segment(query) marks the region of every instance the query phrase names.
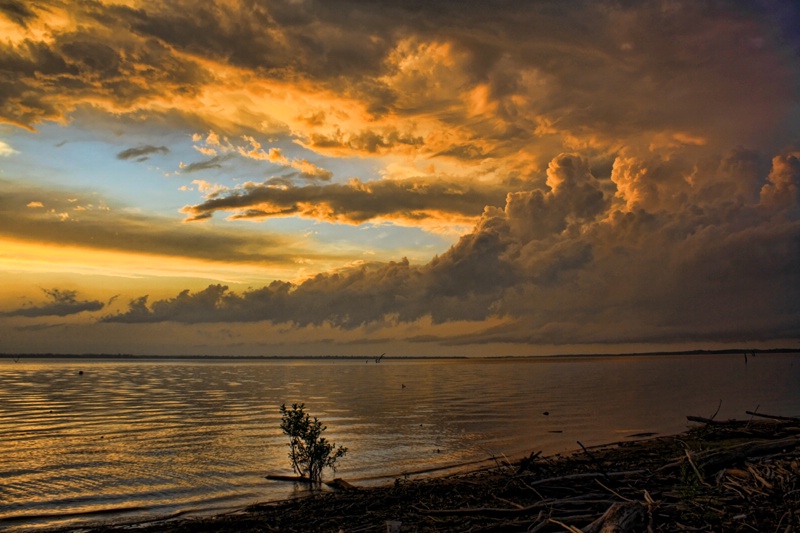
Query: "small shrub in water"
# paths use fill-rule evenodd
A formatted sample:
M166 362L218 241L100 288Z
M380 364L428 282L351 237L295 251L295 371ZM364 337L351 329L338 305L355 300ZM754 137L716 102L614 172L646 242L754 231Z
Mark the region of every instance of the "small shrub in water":
M347 448L341 446L337 448L334 442L328 442L326 438L321 436L327 428L316 417L312 419L304 410L305 405L301 404L294 404L288 409L284 403L280 408L282 418L280 427L289 438L290 451L288 455L293 471L312 482L320 482L323 469L330 468L335 472L335 465L337 460L346 454Z

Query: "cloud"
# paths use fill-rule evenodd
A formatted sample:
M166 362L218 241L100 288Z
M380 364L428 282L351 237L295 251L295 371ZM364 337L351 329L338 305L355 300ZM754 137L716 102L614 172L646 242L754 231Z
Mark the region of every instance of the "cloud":
M241 293L219 284L161 299L134 298L127 311L105 318L116 322L200 322L253 321L352 328L367 324L494 320L448 342L582 343L796 338L798 319L798 172L800 45L796 30L800 11L789 1L747 3L637 2L382 2L292 2L157 0L134 6L101 1L69 4L45 0L33 4L3 3L8 36L0 45L0 121L31 129L46 120L67 124L79 109L163 124L178 118L194 132L195 147L206 159L181 165L185 173L220 167L227 158L246 158L282 167L283 175L234 187L196 181L204 199L183 209L188 221L208 219L221 212L231 220L295 217L340 224L388 223L417 226L475 224L452 248L423 264L373 263L322 274L298 283L280 282ZM176 227L171 221L89 209L79 212L53 192L12 189L0 199L0 233L22 238L223 260L289 263L299 257L284 251L286 239L224 231L215 225ZM372 174L345 182L335 181L348 159L374 168ZM23 209L34 197L48 209ZM303 148L302 157L290 157L291 144Z
M0 5L0 12L10 20L15 23L23 27L26 27L27 22L35 18L35 13L24 2L16 0L4 0Z
M211 157L217 156L220 152L225 153L237 150L236 149L226 136L221 137L213 130L206 135L205 139L201 134L197 133L193 134L192 139L196 144L194 148L204 155Z
M204 170L217 168L221 168L224 161L228 160L232 157L231 153L226 155L216 155L207 160L186 164L182 162L180 164L180 169L181 173L187 174Z
M69 192L52 189L39 189L16 182L0 180L4 193L0 201L0 235L18 240L80 247L99 250L140 253L226 262L242 262L247 264L294 265L296 254L300 253L295 244L286 238L275 235L207 228L198 232L190 225L182 224L166 217L140 215L126 210L125 206L109 205L104 198L92 194ZM30 202L32 196L41 200ZM76 205L81 206L82 210L76 211ZM313 252L308 258L316 256Z
M33 305L2 313L7 316L20 316L33 318L47 316L56 316L63 317L84 312L92 312L101 310L105 307L102 302L94 300L77 300L77 291L52 288L54 289L42 289L49 301L41 305Z
M158 153L165 154L169 153L169 149L164 146L157 146L147 145L142 147L130 148L122 151L117 154L117 159L123 160L134 159L141 162L142 161L147 160L149 155Z
M702 7L690 4L596 2L573 4L511 2L492 9L445 1L436 5L372 3L360 5L336 1L308 5L277 1L267 8L240 1L207 6L192 0L173 2L155 1L136 7L98 2L75 5L41 2L47 9L27 10L24 36L0 47L0 63L7 74L0 120L30 128L45 120L65 121L81 105L113 113L136 113L138 117L158 117L166 109L185 115L193 122L233 137L279 134L322 156L428 158L464 170L492 161L495 180L535 179L556 153L567 151L612 161L622 148L663 154L690 149L726 150L739 145L772 152L785 147L784 139L799 132L793 119L798 42L791 29L798 11L783 3ZM325 165L311 157L297 160L302 179L331 180ZM216 134L197 149L211 158L226 152L226 136Z
M238 147L238 152L243 156L251 159L267 161L279 165L292 168L299 171L300 177L309 180L330 181L333 175L330 171L321 168L305 159L296 158L291 160L284 156L281 150L277 148L270 148L268 152L263 150L260 143L250 136L244 136L243 138L249 145L249 147Z
M189 216L188 220L208 219L217 211L231 212L230 218L260 220L275 217L297 216L335 223L360 224L367 222L391 220L403 224L421 224L428 220L462 222L480 216L484 206L502 201L506 189L492 185L463 185L455 182L414 179L364 182L355 178L344 184L309 185L299 187L281 183L277 184L269 180L263 183L247 183L236 189L214 189L203 203L181 209Z
M329 133L316 132L309 135L301 142L302 146L328 153L374 155L381 155L396 152L400 149L412 150L416 148L422 148L425 144L424 138L409 132L403 132L393 127L384 127L357 131L343 132L337 128ZM458 150L453 148L454 153Z
M473 232L462 237L450 250L424 265L415 266L406 261L364 265L345 272L321 274L299 284L280 282L238 294L219 284L195 293L185 291L174 298L148 303L146 298L134 300L127 311L103 318L109 322L246 322L263 320L300 326L327 324L347 329L380 322L411 322L428 317L435 323L503 318L506 323L449 339L451 343L501 342L555 344L638 342L742 341L757 339L792 339L799 335L800 304L794 296L800 287L800 203L797 196L800 172L794 152L775 157L767 177L752 173L747 178L761 187L757 197L717 196L709 202L702 187L683 199L683 209L665 210L655 201L633 209L626 194L618 195L590 172L587 159L565 153L551 160L547 174L548 189L509 194L504 209L487 208ZM706 167L709 184L722 179L729 187L744 177L733 161L746 162L749 154L735 153ZM655 161L646 166L628 167L618 161L616 178L627 184L633 179L620 174L648 175L659 170Z
M116 112L126 112L149 107L155 97L162 101L170 95L193 95L209 75L193 61L180 58L172 54L169 47L153 39L141 39L131 34L124 20L117 21L101 3L65 6L59 2L37 2L38 9L26 11L18 21L24 22L25 31L0 44L0 63L6 73L2 86L4 98L0 107L0 120L29 129L44 120L64 120L69 113L87 101L99 108ZM95 32L103 24L108 31Z
M0 157L7 157L15 154L19 153L11 147L11 146L6 143L2 141L0 141Z

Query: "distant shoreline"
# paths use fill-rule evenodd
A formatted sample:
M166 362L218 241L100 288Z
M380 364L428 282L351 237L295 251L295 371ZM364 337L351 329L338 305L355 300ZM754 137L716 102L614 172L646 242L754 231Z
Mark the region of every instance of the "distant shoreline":
M93 354L29 353L18 354L14 353L0 354L0 358L8 358L16 360L31 359L120 360L183 360L206 361L223 360L256 361L273 361L354 360L374 360L376 356L362 355L306 355L300 356L278 355L157 355L125 354ZM800 349L784 348L765 349L733 348L731 349L707 350L700 349L676 351L564 354L508 356L406 356L384 356L382 360L516 360L588 358L638 356L723 355L734 355L785 354L800 353Z

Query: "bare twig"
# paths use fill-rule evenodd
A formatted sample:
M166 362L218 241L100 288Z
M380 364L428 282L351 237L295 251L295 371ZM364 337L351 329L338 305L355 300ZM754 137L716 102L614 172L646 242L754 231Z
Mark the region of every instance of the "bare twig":
M594 472L573 474L537 480L530 482L529 485L534 486L545 485L543 484L559 483L565 481L572 481L582 479L591 479L603 477L622 477L638 475L644 473L646 470L632 470L630 471L599 473Z
M715 419L716 415L718 414L721 407L722 401L722 399L720 399L717 409L714 413L710 418L711 420Z
M562 527L567 531L571 533L583 533L582 530L564 523L556 519L548 519L548 522L558 525Z
M697 477L698 481L705 486L710 486L705 480L692 459L690 451L686 447L684 450L689 463Z
M604 489L614 495L623 500L627 502L631 502L635 500L633 500L629 498L623 496L617 492L603 484L599 479L595 479L594 481Z

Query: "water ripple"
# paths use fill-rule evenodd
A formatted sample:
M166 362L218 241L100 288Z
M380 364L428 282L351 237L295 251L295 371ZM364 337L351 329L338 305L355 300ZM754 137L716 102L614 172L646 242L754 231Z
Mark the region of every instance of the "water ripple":
M685 414L710 414L723 398L721 417L736 417L759 404L762 411L790 415L800 414L800 356L762 357L746 368L737 357L673 357L522 361L383 361L379 366L358 361L286 362L89 361L61 360L0 363L0 528L12 531L100 521L124 521L233 507L291 496L296 489L264 480L267 473L289 473L286 441L279 429L281 403L302 403L328 426L327 438L350 448L337 474L354 481L373 483L406 473L479 461L502 455L513 457L539 450L551 453L575 449L577 439L588 445L618 440L630 429L673 433L685 427Z

